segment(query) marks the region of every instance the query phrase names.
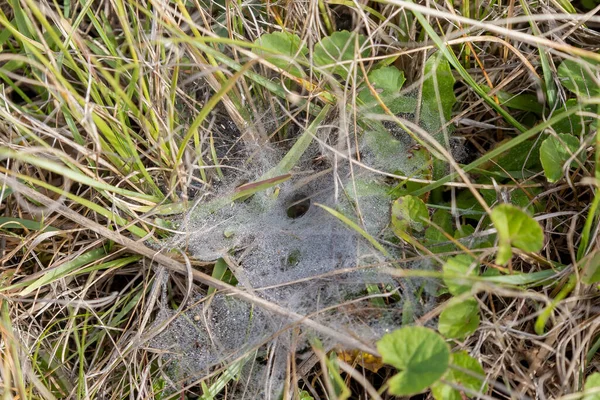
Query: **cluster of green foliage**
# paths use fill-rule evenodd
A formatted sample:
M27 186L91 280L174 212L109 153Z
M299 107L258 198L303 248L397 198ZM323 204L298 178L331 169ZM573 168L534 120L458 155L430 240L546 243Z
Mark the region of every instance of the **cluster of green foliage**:
M549 274L508 274L504 268L482 270L482 261L470 252L454 256L443 255L461 249L459 240L472 234L475 227L467 223L453 229L451 213L437 204L427 204L426 200L437 187L409 184L399 190L383 189L386 193L396 195L392 208L391 228L399 239L436 254L441 254L446 292L452 296L439 317L438 333L426 328L408 326L384 336L377 344L383 361L399 369L399 373L388 382L390 393L404 396L416 394L430 387L435 399L461 399L463 394L472 395L486 391L486 385L481 364L463 351L451 352L447 340L462 340L476 332L479 325L479 305L477 299L477 281L502 282L512 284L530 284L545 278ZM585 143L590 143L593 118L582 116L581 111L593 112L595 106L588 103L588 99L600 95L600 90L589 67L597 65L596 60L587 65L568 59L558 67L558 76L563 86L578 97L567 100L557 108L562 111L545 125L548 135L541 140L529 140L541 131L538 122L549 110L530 95L495 91L496 98L507 108L527 112L521 122L509 119L523 134L470 165L463 166L465 171L479 169L478 184L494 184L498 181L505 182L542 172L549 183L557 182L572 170L582 167L585 162ZM363 48L365 37L348 32L338 32L321 40L315 47L312 60L316 73L334 76L339 84L358 83L357 90L364 122L372 113L394 115L414 112L417 103L413 98L399 94L405 81L403 72L383 62L372 67L365 78L360 68L354 69L357 55L364 57L369 54ZM480 241L476 246L485 247L497 242L495 261L496 266L506 265L512 260L514 249L533 254L540 251L544 244L544 235L541 225L530 215L537 209L544 209L542 204L530 204L530 200L540 189L515 189L510 203L501 203L492 208L486 223L497 231L491 240ZM442 131L452 131L447 125L456 102L453 87L455 82L449 62L433 54L427 63L423 82L420 125L443 143ZM264 34L257 42L257 51L273 64L299 78L305 78L308 52L298 36L287 33ZM370 125L366 135L374 135L372 145L379 158L396 157L401 151L401 144L383 130ZM468 219L470 214L478 220L485 210L468 189L458 194L458 203ZM597 258L588 257L584 274L586 283L591 284L600 281ZM445 162L434 157L435 149L423 154L436 177L443 176ZM551 305L537 318L536 331L541 335L552 311ZM495 203L495 190L481 189L479 193L484 203ZM560 301L569 291L569 286L555 300ZM431 177L423 168L419 177ZM430 205L437 206L430 218ZM490 93L490 88L478 87L485 93ZM548 102L555 102L554 97L548 96ZM416 158L414 163L422 163L423 159ZM490 160L495 161L488 166L483 163ZM390 171L401 175L401 170ZM421 143L423 138L413 137Z

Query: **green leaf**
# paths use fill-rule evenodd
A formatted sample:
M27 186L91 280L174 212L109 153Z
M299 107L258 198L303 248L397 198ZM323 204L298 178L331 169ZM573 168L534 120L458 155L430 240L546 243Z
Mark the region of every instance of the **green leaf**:
M528 93L514 94L503 91L496 91L495 95L498 99L501 105L513 109L533 112L537 114L542 114L543 110L543 105L539 103L537 96ZM481 86L484 92L488 93L492 90L487 86Z
M460 351L452 354L452 366L458 367L465 370L469 371L471 374L460 371L451 367L448 372L444 377L444 380L454 384L479 393L485 393L487 390L487 386L484 382L485 373L481 365L476 359L472 357L465 351ZM469 393L464 393L452 387L441 382L432 385L432 393L435 400L461 400L474 397ZM481 376L481 378L470 376L472 375Z
M388 66L369 72L368 79L370 83L377 92L381 100L393 114L414 112L416 108L416 100L410 97L400 96L400 91L406 79L403 72L394 67ZM377 100L368 87L364 87L360 92L358 98L365 103L367 111L380 113L384 113L383 109L379 104Z
M455 248L453 243L449 242L449 239L444 234L444 232L450 234L452 231L452 216L447 210L437 209L432 216L432 221L436 226L430 226L425 229L425 245L434 253L441 253L453 251ZM439 228L443 230L441 232Z
M39 230L43 230L45 232L58 231L58 229L54 227L50 226L46 226L43 222L26 219L19 218L15 217L0 217L0 229L18 229Z
M314 400L314 399L310 394L308 391L301 391L299 394L299 396L300 400Z
M116 268L124 266L139 260L140 256L132 256L120 258L99 264L92 264L106 256L106 248L100 247L80 255L56 267L49 269L41 276L34 281L30 281L20 282L4 289L8 290L13 288L26 286L18 295L26 296L32 293L39 288L52 283L73 273L79 269L99 270L104 269Z
M339 366L337 353L334 351L330 353L329 357L324 360L326 364L328 373L328 377L330 381L333 386L335 393L335 397L341 400L349 399L351 393L340 373L340 368Z
M438 328L439 332L447 338L454 339L462 339L470 335L476 331L480 322L478 302L473 298L465 300L461 300L457 298L453 298L442 312L439 319Z
M393 230L396 235L404 239L408 236L410 236L412 231L422 232L424 228L424 221L429 219L428 211L426 205L420 198L410 195L399 197L392 205L392 216L391 221Z
M562 62L558 68L557 72L559 79L563 85L563 86L579 96L588 97L596 96L600 95L600 86L597 84L598 78L598 61L592 61L586 62L582 60L577 62L572 60L567 59Z
M456 229L454 233L454 237L457 239L461 239L469 236L475 233L475 229L472 225L466 224L464 224L460 226L460 227Z
M582 0L581 3L582 7L586 10L591 10L598 6L600 4L600 0Z
M581 260L579 263L582 269L581 279L584 283L588 284L592 284L600 282L600 250L594 250L594 251Z
M534 187L532 188L517 188L509 192L510 198L510 203L521 208L526 208L527 212L533 213L544 210L543 203L539 202L531 204L531 199L543 191L539 188ZM484 211L480 204L474 197L469 190L464 190L459 193L457 197L457 207L461 210L461 214L468 218L479 220ZM481 189L480 192L487 204L492 204L496 202L499 194L493 189Z
M586 394L582 400L600 400L600 373L595 372L587 377L584 387L584 391L589 391L594 390L594 393Z
M223 258L219 258L215 264L213 268L212 277L224 282L235 285L237 281L230 270L228 264ZM215 287L210 286L208 289L207 294L210 295L216 291Z
M520 172L524 169L529 170L539 171L539 154L540 142L537 140L530 140L518 144L500 156L494 159L494 164L488 169L491 171L505 171L512 172L516 171Z
M361 50L367 39L362 35L359 35L353 32L343 31L333 33L332 35L323 39L315 46L313 54L313 61L316 66L320 67L321 70L330 74L336 74L340 76L342 80L347 81L352 74L356 71L360 76L360 69L357 65L356 58L368 56L368 50Z
M405 327L383 336L377 343L377 348L382 357L383 362L398 368L399 373L389 380L389 392L394 395L401 396L408 396L422 392L441 378L448 369L450 358L450 350L448 345L441 336L432 330L424 327Z
M291 73L292 75L300 77L304 75L303 71L296 65L291 60L305 61L308 50L303 44L299 36L286 32L273 32L275 33L264 34L254 42L258 47L253 50L258 55L265 56L265 59L276 66ZM267 57L272 54L276 56Z
M380 124L373 124L364 132L364 142L368 151L373 157L372 166L386 172L415 177L425 177L430 175L431 157L431 153L424 147L411 147L407 145L406 140L399 140L392 135L391 132Z
M452 233L452 217L451 213L447 210L443 209L437 209L433 214L431 219L434 224L441 228L444 232L448 233Z
M535 220L520 209L510 204L501 204L493 209L490 217L498 233L498 242L499 247L496 259L496 263L502 265L507 263L512 256L512 252L511 245L527 252L536 252L542 249L544 236L542 228Z
M594 119L588 116L570 115L568 117L564 118L552 125L552 127L556 133L566 133L578 136L585 134L587 125ZM568 100L567 100L563 108L565 110L573 109L579 106L579 101L573 98ZM593 107L592 106L584 108L587 112L593 112Z
M447 260L443 266L444 277L443 279L450 293L456 296L471 290L472 284L471 280L454 277L451 276L475 276L479 275L479 269L477 265L474 269L473 266L473 258L466 254L460 254Z
M544 172L549 182L555 182L563 177L563 166L572 156L578 149L580 145L579 140L574 136L567 134L558 134L557 137L551 136L544 140L540 148L540 160L544 169ZM571 163L572 166L577 164L574 159Z
M438 138L443 137L438 133L451 117L452 109L456 102L456 98L454 92L455 79L450 68L450 65L447 60L443 59L436 53L428 58L425 64L425 79L423 83L422 90L421 118L420 123L429 133L433 134ZM450 125L446 129L451 130Z

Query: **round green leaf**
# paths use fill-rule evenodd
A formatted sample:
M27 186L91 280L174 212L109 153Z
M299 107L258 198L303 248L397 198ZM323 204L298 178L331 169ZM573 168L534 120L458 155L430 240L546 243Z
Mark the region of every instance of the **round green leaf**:
M552 127L556 133L566 133L578 136L585 134L586 128L593 119L589 116L583 116L574 114L568 116L553 124ZM575 98L572 98L567 100L562 108L555 111L556 112L568 111L569 110L579 106L579 100ZM595 107L591 106L586 106L583 110L593 113Z
M544 140L540 148L540 159L546 176L549 182L555 182L563 176L563 166L569 159L576 152L580 145L579 140L574 136L567 134L558 134L557 137L551 136ZM575 165L575 160L570 164Z
M588 97L600 95L600 88L597 83L598 75L599 75L597 62L587 62L583 60L575 61L567 59L560 64L557 71L559 79L565 88L566 88L580 96Z
M313 54L313 60L314 64L326 72L339 75L345 81L349 79L353 64L356 64L356 58L365 57L369 54L367 50L360 51L366 41L366 38L353 32L342 31L333 33L332 35L323 39L315 46Z
M416 394L423 391L433 384L445 374L448 368L450 359L450 350L448 345L440 335L430 329L422 327L405 327L383 336L377 343L377 348L384 362L397 368L400 372L389 380L389 392L394 395L405 396Z
M434 224L426 228L424 235L425 239L424 243L427 248L434 253L443 253L455 250L454 244L447 238L445 234L452 234L452 217L449 211L440 209L438 209L432 215L431 219Z
M456 339L462 339L470 335L476 331L480 322L478 302L473 298L461 301L455 298L450 301L448 306L442 312L439 319L438 328L439 332L447 338Z
M487 386L484 382L485 373L479 362L465 351L460 351L452 355L452 366L458 367L462 369L467 370L473 374L481 377L475 377L471 375L454 368L450 368L448 372L444 377L444 380L458 385L475 392L484 393L487 391ZM436 400L461 400L468 397L474 397L441 382L438 382L432 386L432 394Z
M391 221L393 230L395 234L404 239L412 230L419 232L423 231L424 227L424 221L429 219L429 216L427 208L425 204L420 198L410 195L399 197L392 205L392 217Z
M256 40L255 44L261 47L253 49L256 54L264 56L266 60L280 68L288 71L295 76L301 77L303 73L301 69L291 63L291 59L301 60L305 60L305 56L309 50L303 45L299 36L286 32L273 32L275 33L264 34Z
M462 254L448 259L443 266L444 277L443 279L450 293L456 296L471 290L472 282L467 279L461 279L462 276L474 276L479 274L478 266L473 269L473 259L470 255ZM459 278L450 276L459 276Z
M493 209L490 216L492 221L498 232L498 242L499 247L496 259L496 263L502 265L507 263L512 256L512 246L528 252L535 252L542 249L544 236L542 228L535 220L520 209L510 204L501 204Z
M404 96L400 96L400 91L405 81L404 73L396 68L391 66L387 66L370 72L367 77L370 83L378 93L378 96L393 114L414 112L416 108L416 102L414 98ZM360 92L358 98L366 104L368 111L373 111L384 114L384 110L379 105L377 100L368 87L364 87Z
M596 372L587 377L584 387L584 391L594 391L594 393L586 393L583 398L583 400L600 400L600 373Z

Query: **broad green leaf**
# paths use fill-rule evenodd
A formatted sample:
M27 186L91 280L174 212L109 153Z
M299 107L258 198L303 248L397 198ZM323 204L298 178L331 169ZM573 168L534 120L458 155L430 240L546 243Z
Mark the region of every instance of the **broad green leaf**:
M430 226L425 229L425 245L434 253L441 253L453 251L455 247L444 234L444 232L451 235L452 231L452 218L450 213L446 210L439 209L434 212L432 216L432 221L436 226ZM443 232L439 230L440 228L444 231Z
M456 296L466 292L470 291L473 283L467 279L461 279L460 277L476 276L479 275L479 270L478 266L473 266L473 258L466 254L460 254L447 260L443 266L444 277L443 279L450 293ZM451 277L454 276L461 276L459 277Z
M388 381L390 394L400 396L408 396L422 392L437 381L447 372L450 360L450 350L448 345L441 336L432 330L424 327L405 327L383 336L377 343L377 348L382 357L383 362L392 365L400 371Z
M300 400L314 400L314 399L310 394L308 391L301 391L299 394L299 396Z
M454 237L457 239L461 239L470 236L475 233L475 228L471 225L468 224L464 224L460 226L460 227L456 229L454 233Z
M451 367L448 372L444 377L445 381L458 385L475 392L484 394L487 390L487 385L484 383L485 373L480 363L474 358L469 355L467 351L460 351L452 354L452 366L454 366L469 371L471 374L463 372ZM462 400L465 398L472 398L472 394L467 394L441 382L432 385L432 393L435 400ZM474 377L479 375L481 378Z
M384 182L371 179L357 178L345 184L345 193L354 201L359 201L363 197L389 197L390 188Z
M512 246L528 252L535 252L542 249L544 237L542 228L535 220L520 209L510 204L501 204L493 209L490 217L498 233L498 244L499 248L496 258L496 263L502 265L507 263L512 256Z
M516 188L508 193L510 202L512 204L519 207L524 208L530 213L534 213L543 210L543 203L539 202L531 204L531 200L543 190L534 186L533 188ZM460 192L457 198L457 207L461 210L461 214L468 218L479 220L484 212L482 207L468 189ZM492 189L481 189L480 192L487 204L494 204L498 199L498 193Z
M391 66L387 66L370 72L367 77L370 83L377 92L380 99L393 114L414 112L416 108L416 99L400 95L400 91L405 81L404 73L396 68ZM384 113L384 109L379 104L377 100L369 88L365 86L360 92L358 98L365 103L367 111L380 113Z
M392 217L391 221L393 230L396 235L404 239L406 236L411 236L411 231L422 232L424 228L424 221L429 219L428 211L424 202L418 197L408 195L399 198L392 204Z
M585 134L587 125L593 120L591 117L584 117L577 115L569 115L569 116L553 124L552 127L556 133L563 133L578 136ZM577 99L572 98L572 99L567 100L563 108L565 110L569 110L578 107L579 103ZM589 106L585 110L593 113L593 107Z
M587 11L591 10L600 5L600 0L581 0L581 4L583 8ZM575 13L575 11L571 12L574 13Z
M454 125L446 123L451 120L452 109L456 102L454 91L455 80L451 70L449 62L439 53L435 53L426 61L424 70L425 78L423 82L419 125L435 138L440 143L445 146L447 142L447 136L451 134L454 129ZM447 162L436 158L432 161L432 178L436 180L444 177L447 173Z
M549 182L555 182L563 177L563 166L572 156L576 152L580 145L579 140L574 136L567 134L558 134L557 137L551 136L544 140L540 148L540 158L546 177ZM574 159L571 163L572 167L576 165L576 162Z
M360 67L357 66L357 58L368 56L368 50L361 50L366 40L364 36L346 31L334 32L331 36L323 38L314 48L313 57L314 65L320 67L321 70L330 74L336 74L340 76L342 80L347 81L354 71L360 76Z
M452 109L456 102L456 98L454 92L455 79L450 68L450 64L437 53L428 58L425 64L425 77L422 88L422 102L421 106L420 123L429 133L433 134L438 138L443 137L438 133L442 128L451 118ZM451 125L445 129L451 130Z
M572 60L566 59L559 65L557 72L559 79L565 88L580 96L587 97L597 96L600 95L600 87L597 82L600 78L600 75L598 71L599 63L594 61L585 62L583 59L577 62Z
M594 251L581 260L579 263L582 269L581 279L584 283L588 284L592 284L600 282L600 250L594 250Z
M259 55L264 56L266 60L278 67L291 73L292 75L300 77L304 75L303 71L290 60L305 61L308 50L302 43L301 39L297 35L286 32L273 32L275 33L264 34L256 40L255 44L260 47L255 48L254 52ZM270 54L275 55L269 57Z
M540 167L539 158L540 141L536 140L531 140L520 143L498 157L494 158L488 169L491 171L495 171L520 172L523 170L532 170L538 172ZM498 146L502 145L502 141Z
M434 224L441 228L444 232L448 233L452 233L452 217L449 211L442 209L437 209L433 214L431 219Z
M430 226L425 231L425 241L424 243L429 250L433 253L436 254L452 252L455 248L454 244L440 231L436 227Z
M594 391L594 393L585 394L582 400L600 400L600 373L595 372L587 377L584 387L584 391Z
M447 338L454 339L462 339L470 335L476 331L480 323L479 310L479 306L476 300L472 298L464 300L457 298L453 298L442 312L439 319L438 328L439 332Z
M542 114L543 110L543 106L538 100L537 96L527 93L518 94L514 94L502 91L498 91L494 94L498 99L501 105L514 109L518 110L527 111L533 112L537 114ZM489 87L483 86L482 87L486 93L490 91Z

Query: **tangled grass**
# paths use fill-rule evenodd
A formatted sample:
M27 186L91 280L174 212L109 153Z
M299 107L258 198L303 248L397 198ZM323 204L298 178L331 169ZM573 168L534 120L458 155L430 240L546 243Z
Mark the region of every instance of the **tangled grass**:
M156 323L160 308L168 307L178 316L192 306L194 296L215 293L230 295L286 319L286 330L299 337L304 329L337 339L342 346L290 345L285 365L282 398L392 398L385 384L394 370L383 366L373 343L263 298L217 271L214 260L194 259L184 246L173 251L164 243L183 232L178 222L193 208L201 208L220 196L219 188L257 165L268 149L287 155L298 137L320 118L317 128L330 128L312 162L324 169L345 158L368 167L352 143L361 131L359 83L382 64L404 72L405 92L422 104L427 61L433 53L447 62L456 81L451 116L433 132L419 129L420 107L415 112L383 114L390 132L406 120L422 133L410 154L437 154L449 167L426 174L406 174L371 167L378 180L424 198L430 209L448 209L452 227L471 226L468 236L482 240L477 250L446 233L443 240L458 247L442 255L424 242L376 237L370 239L398 251L385 267L396 267L395 262L433 262L435 269L413 273L440 280L445 255L475 254L484 271L501 273L507 280L473 282L481 323L474 334L451 342L454 348L466 350L483 365L489 390L477 394L461 392L467 398L580 398L587 378L598 369L600 319L593 267L598 268L598 121L600 21L598 4L560 0L520 1L290 1L284 2L72 0L57 1L9 0L0 7L0 175L2 180L0 230L0 382L4 398L253 398L239 372L247 365L268 363L270 348L216 365L195 379L175 377L151 343L176 317ZM544 248L538 252L518 251L506 267L493 262L498 247L490 233L488 213L495 204L516 201L531 211L544 230ZM578 141L560 179L550 182L539 162L540 143L547 137L557 137L558 124L567 124ZM315 63L315 45L339 31L361 33L367 54L355 51L352 58L326 66ZM296 34L308 51L273 58L258 39L274 31ZM592 77L587 96L575 94L557 71L563 60L574 60ZM436 305L415 316L414 324L434 326L450 296L441 290ZM382 286L383 307L392 307L393 297ZM434 101L442 104L448 93L438 93ZM365 89L377 94L381 90L368 83ZM302 171L290 168L285 172L300 177ZM366 293L365 299L377 298L377 291ZM527 279L546 272L545 280ZM268 181L268 190L281 182Z

